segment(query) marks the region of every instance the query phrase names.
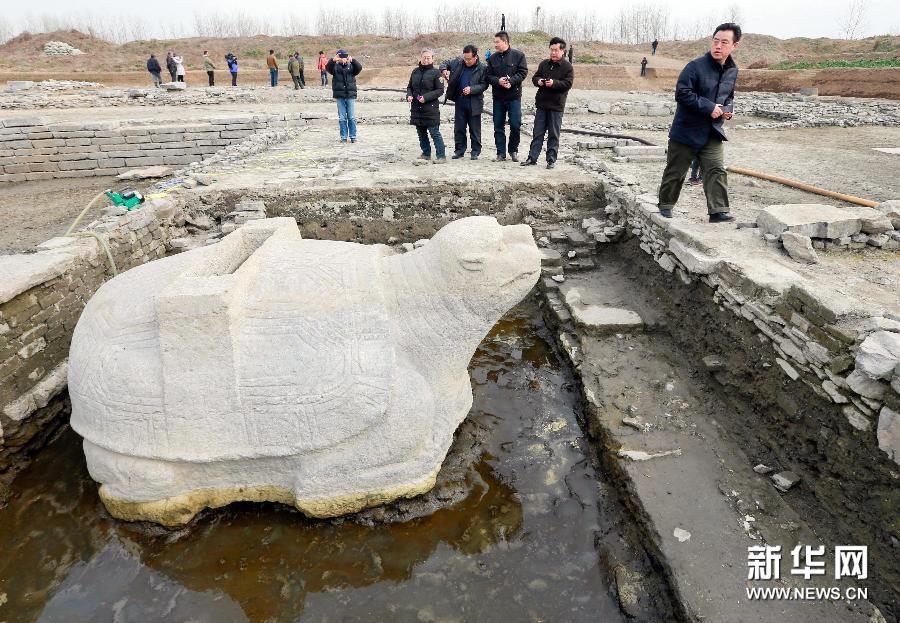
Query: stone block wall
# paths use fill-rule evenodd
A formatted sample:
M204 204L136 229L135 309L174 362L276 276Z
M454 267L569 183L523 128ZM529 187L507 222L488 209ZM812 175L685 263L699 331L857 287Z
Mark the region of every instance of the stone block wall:
M39 246L36 253L0 256L0 375L0 476L15 464L15 456L37 436L44 434L56 417L67 410L66 404L60 404L60 395L67 382L67 358L72 332L88 299L113 273L106 251L98 240L89 234L77 237L54 238ZM156 200L122 216L112 216L93 224L89 230L101 238L109 250L119 272L165 255L167 242L184 234L184 216L180 209L169 201Z
M111 121L75 123L54 123L42 117L17 117L3 119L0 129L0 183L50 179L116 175L131 168L155 165L184 165L199 161L231 144L241 141L259 130L303 125L307 121L298 113L283 114L264 114L217 118L201 123L146 123Z

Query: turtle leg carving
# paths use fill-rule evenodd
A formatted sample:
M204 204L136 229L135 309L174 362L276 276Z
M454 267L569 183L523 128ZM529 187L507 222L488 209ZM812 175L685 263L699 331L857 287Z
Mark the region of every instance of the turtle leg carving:
M434 484L443 456L434 446L431 426L424 425L434 421L436 406L432 391L424 377L399 357L393 380L392 397L385 412L384 421L346 442L301 458L301 463L294 487L296 494L295 506L309 516L325 517L354 512L401 497L411 497L428 491ZM394 483L390 490L385 489L384 482Z

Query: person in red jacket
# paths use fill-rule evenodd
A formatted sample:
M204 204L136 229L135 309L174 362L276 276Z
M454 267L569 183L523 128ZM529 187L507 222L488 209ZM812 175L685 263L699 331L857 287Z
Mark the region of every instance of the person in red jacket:
M326 69L328 61L324 51L320 51L318 59L318 64L317 66L320 72L321 84L323 87L328 85L328 73Z

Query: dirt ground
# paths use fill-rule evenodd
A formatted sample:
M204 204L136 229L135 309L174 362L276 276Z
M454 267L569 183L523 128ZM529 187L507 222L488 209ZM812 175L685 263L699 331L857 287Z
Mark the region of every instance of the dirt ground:
M36 245L52 237L63 235L80 212L96 194L108 188L119 189L125 187L127 183L119 182L113 177L93 177L91 178L59 179L20 183L0 184L0 222L4 223L0 230L0 253L5 254L28 252ZM109 206L110 202L104 198L97 203L81 222L85 225L98 215L103 208ZM132 188L142 188L131 183Z

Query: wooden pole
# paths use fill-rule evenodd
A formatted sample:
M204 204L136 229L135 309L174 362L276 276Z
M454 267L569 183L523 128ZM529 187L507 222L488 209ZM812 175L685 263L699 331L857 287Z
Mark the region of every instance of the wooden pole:
M829 197L853 204L869 207L876 207L877 202L837 192L824 189L793 180L741 167L733 166L728 166L726 171L774 182L816 194Z

